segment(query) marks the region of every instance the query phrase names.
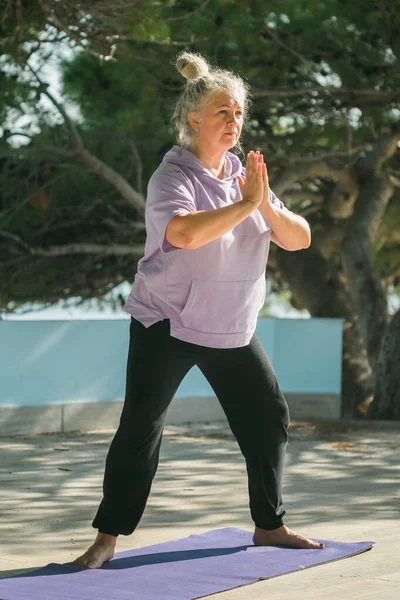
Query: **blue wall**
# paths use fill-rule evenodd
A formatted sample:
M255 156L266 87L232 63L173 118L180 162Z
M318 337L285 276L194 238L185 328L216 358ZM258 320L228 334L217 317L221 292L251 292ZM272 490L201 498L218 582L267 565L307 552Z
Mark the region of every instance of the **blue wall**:
M129 332L129 319L110 320L17 321L0 321L0 406L28 406L83 402L100 402L123 399ZM304 319L260 318L257 327L257 334L270 359L284 392L341 394L342 323L341 319ZM176 396L212 396L213 391L198 369L194 367L181 384Z

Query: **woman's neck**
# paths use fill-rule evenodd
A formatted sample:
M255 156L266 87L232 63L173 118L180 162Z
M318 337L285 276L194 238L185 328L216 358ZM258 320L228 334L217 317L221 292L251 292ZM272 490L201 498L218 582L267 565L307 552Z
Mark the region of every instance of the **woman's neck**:
M200 161L204 166L207 169L216 177L222 179L224 174L225 158L225 152L220 150L213 153L203 150L198 146L192 145L194 146L188 146L186 149L194 154Z

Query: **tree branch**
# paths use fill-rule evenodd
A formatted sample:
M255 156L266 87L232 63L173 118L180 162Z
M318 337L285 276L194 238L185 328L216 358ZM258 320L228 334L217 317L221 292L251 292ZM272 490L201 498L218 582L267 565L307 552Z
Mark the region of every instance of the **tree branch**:
M310 214L314 213L320 210L320 206L316 205L311 205L306 208L307 209L300 210L302 211L298 213L305 218L306 217Z
M317 160L305 164L299 163L293 167L285 170L271 183L271 187L277 195L283 197L287 189L291 187L294 183L310 179L321 178L334 180L338 183L333 190L325 205L325 209L331 217L343 219L347 218L352 214L355 201L356 201L359 187L358 180L353 169L348 167L335 159Z
M43 44L56 44L69 39L69 35L63 34L63 36L60 32L60 34L51 39L41 39L36 41L37 47L36 45L36 50Z
M46 249L40 248L30 249L30 254L35 256L50 257L56 257L70 255L76 255L80 254L87 255L112 256L131 256L142 257L144 254L144 244L130 245L126 245L112 244L106 245L86 243L76 243L60 246L53 246Z
M26 137L30 139L33 139L33 136L28 134L24 132L16 131L13 132L9 131L5 131L3 135L3 139L8 139L14 136L19 136Z
M136 171L137 175L136 176L137 180L136 183L139 193L142 193L143 183L142 177L143 171L143 164L136 145L134 141L132 140L131 139L130 146L131 144L132 153L136 162Z
M356 166L359 176L362 177L381 168L385 161L392 157L398 151L398 143L400 139L400 124L394 127L392 132L381 137L372 149L366 156L359 160Z
M87 165L95 172L99 174L110 183L121 193L122 197L142 215L144 214L145 206L145 200L142 194L136 191L125 179L125 178L112 168L92 154L85 148L81 137L77 129L62 105L54 97L47 89L48 85L43 83L32 67L28 64L29 69L36 79L40 86L39 91L48 97L48 98L61 114L70 132L72 139L75 152L83 161Z
M329 152L308 157L294 157L289 160L290 164L299 163L314 162L327 159L339 157L349 157L354 154L371 148L371 143L368 144L364 144L353 148L349 148L344 151L337 151Z
M345 165L338 161L334 160L320 160L317 156L315 159L307 164L300 164L292 168L286 169L271 183L271 187L278 196L283 195L286 190L296 182L309 179L313 179L317 177L331 179L347 183L354 178L346 171Z
M140 215L143 215L145 210L145 200L142 194L138 192L116 171L85 149L84 149L78 154L88 166L90 166L93 171L99 174L119 191L124 199L139 212Z
M69 39L79 45L86 53L99 59L101 61L109 61L116 62L114 55L116 47L111 46L111 53L107 55L102 54L94 50L85 44L87 40L86 38L82 38L79 34L73 31L66 25L65 25L57 15L53 7L49 7L43 0L40 0L40 5L43 11L48 14L49 18L59 30L63 31Z
M22 208L32 199L40 192L47 188L65 174L62 173L61 175L54 177L50 180L46 182L29 194L19 203L9 214L4 217L2 221L3 225L10 221L17 213Z
M127 35L112 35L105 38L108 41L128 41L145 44L152 44L164 46L172 46L183 47L197 43L201 41L207 41L209 38L196 38L192 35L189 40L184 41L162 40L139 40L134 37Z
M16 39L17 45L17 56L21 64L23 61L22 47L23 41L23 28L24 30L23 13L22 4L21 0L16 0L16 15L18 24L17 31Z
M306 64L308 63L307 59L300 54L296 51L291 48L281 41L278 35L271 30L267 25L264 25L262 32L264 32L268 34L272 40L274 40L277 44L285 49L290 53L297 58L302 62Z
M355 99L369 97L373 97L382 101L394 101L400 97L400 91L392 91L390 92L372 89L356 89L331 86L317 86L309 88L293 89L289 88L285 89L280 89L262 90L253 88L252 94L253 98L272 97L281 98L303 96L309 94L317 95L323 93L330 93L336 96L350 96Z
M4 27L7 19L11 11L12 5L12 0L7 0L7 1L3 14L1 22L2 27Z
M165 18L165 21L171 22L172 21L176 21L185 19L190 16L199 12L211 1L209 0L204 0L204 1L198 8L188 12L181 16L175 17L169 17Z
M4 154L0 154L0 158L4 158L11 157L15 155L30 153L46 153L59 155L61 156L74 157L78 155L76 151L66 149L58 147L46 146L41 146L25 145L14 149Z
M394 175L390 174L389 175L389 179L394 187L400 187L400 179L396 178Z
M320 206L324 203L325 199L324 194L315 192L310 192L306 190L296 190L292 191L286 191L283 196L285 200L296 203L300 202L309 201Z
M391 134L384 135L368 153L355 164L348 166L326 155L317 156L310 159L301 159L293 163L293 167L283 171L270 185L277 195L283 197L287 189L297 182L321 177L335 180L337 183L325 206L326 210L331 217L342 219L347 219L352 215L359 191L359 181L372 172L380 169L385 161L396 153L400 136L400 127L395 126ZM363 149L359 146L356 151Z
M30 65L27 61L27 66L30 71L33 75L39 84L39 92L44 94L51 102L55 106L62 116L69 130L72 137L74 147L78 151L84 148L84 146L80 135L79 134L77 129L72 121L69 117L64 108L55 98L48 90L48 84L43 82L39 77L35 71Z
M18 236L15 234L1 230L0 231L0 236L7 238L12 240L23 247L26 250L30 251L30 247Z

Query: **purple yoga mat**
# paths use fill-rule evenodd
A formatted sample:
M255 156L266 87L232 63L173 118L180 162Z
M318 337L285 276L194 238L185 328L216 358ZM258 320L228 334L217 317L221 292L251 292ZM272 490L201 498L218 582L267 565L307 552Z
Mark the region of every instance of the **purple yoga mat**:
M252 532L234 528L223 528L198 535L119 553L100 569L96 570L78 568L70 564L50 564L36 571L22 575L0 580L0 600L192 600L248 584L354 555L371 549L373 542L346 543L323 540L325 548L321 550L298 550L279 547L257 547L252 544Z

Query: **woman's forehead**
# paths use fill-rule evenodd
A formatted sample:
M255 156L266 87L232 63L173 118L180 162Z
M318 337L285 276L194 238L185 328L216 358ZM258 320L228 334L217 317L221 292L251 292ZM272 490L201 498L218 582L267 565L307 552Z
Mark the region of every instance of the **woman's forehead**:
M243 103L240 98L224 92L217 92L210 98L209 105L212 105L212 107L227 106L234 108L238 107L243 109Z

